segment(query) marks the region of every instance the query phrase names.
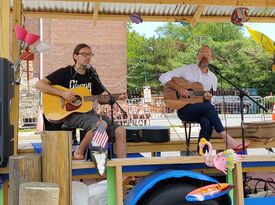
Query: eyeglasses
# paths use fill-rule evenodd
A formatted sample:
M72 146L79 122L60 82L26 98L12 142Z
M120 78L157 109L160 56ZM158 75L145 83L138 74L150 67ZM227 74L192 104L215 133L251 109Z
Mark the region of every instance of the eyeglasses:
M77 54L80 54L84 57L90 56L88 57L91 57L95 55L93 53L89 53L84 52L80 53Z
M199 55L207 55L208 56L212 55L212 53L206 52L199 52Z

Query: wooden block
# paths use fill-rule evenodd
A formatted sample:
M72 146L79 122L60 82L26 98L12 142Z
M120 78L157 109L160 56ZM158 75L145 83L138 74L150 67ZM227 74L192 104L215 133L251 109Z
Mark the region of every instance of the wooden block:
M72 173L71 168L72 170L71 161L71 142L72 137L71 132L67 131L47 131L41 135L42 143L42 174L43 174L42 178L43 182L50 182L59 184L60 190L59 205L71 205L71 195Z
M38 182L28 182L20 185L19 192L19 205L59 205L59 187L58 185L54 183Z
M27 182L34 181L38 182L41 181L41 155L35 154L25 154L21 155L18 155L9 157L9 188L9 204L12 205L18 205L19 199L19 185L22 183Z

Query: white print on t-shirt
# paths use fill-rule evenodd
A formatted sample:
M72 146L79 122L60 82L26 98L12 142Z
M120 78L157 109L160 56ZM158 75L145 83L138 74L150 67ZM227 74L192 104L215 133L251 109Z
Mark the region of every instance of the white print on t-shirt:
M91 92L92 88L92 83L91 82L80 84L78 84L78 81L73 79L74 80L70 80L69 85L69 87L70 89L78 87L85 87L89 89Z

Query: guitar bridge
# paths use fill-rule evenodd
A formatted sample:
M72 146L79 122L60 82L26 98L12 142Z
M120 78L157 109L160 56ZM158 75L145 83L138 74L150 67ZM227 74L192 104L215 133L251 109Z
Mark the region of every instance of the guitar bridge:
M61 100L60 105L61 103L61 107L63 110L65 106L65 102L64 98L60 97L60 102Z

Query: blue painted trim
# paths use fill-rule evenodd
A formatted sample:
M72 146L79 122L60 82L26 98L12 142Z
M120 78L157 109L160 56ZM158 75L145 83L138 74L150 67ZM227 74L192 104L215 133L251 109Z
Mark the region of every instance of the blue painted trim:
M188 177L200 180L209 181L214 183L218 183L218 181L206 175L190 171L180 170L163 170L165 171L156 172L146 177L142 180L136 185L134 187L129 193L126 198L124 202L124 205L135 205L142 196L150 189L159 182L166 179L173 178L177 178Z
M83 175L96 174L98 173L96 169L97 168L88 168L84 169L73 169L72 171L72 175L75 176Z
M261 204L268 205L274 205L275 203L275 196L269 196L267 197L250 198L245 198L244 201L245 205L257 205Z
M264 167L275 166L275 162L274 161L270 161L268 162L242 162L242 167Z

